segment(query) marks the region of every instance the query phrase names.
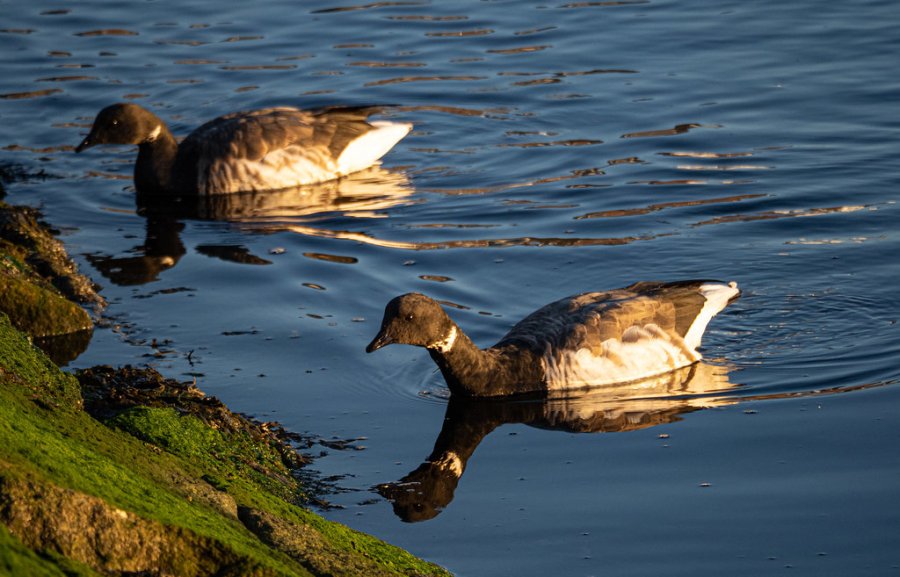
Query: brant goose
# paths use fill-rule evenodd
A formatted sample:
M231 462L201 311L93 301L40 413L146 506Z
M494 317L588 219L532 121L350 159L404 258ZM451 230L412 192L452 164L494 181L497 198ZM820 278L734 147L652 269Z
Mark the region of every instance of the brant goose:
M118 103L100 110L88 135L75 150L79 152L97 144L136 144L139 149L133 177L138 193L198 195L281 189L328 181L372 166L412 129L412 124L368 121L367 117L377 110L372 107L339 107L307 111L285 107L238 112L219 117L200 126L179 144L161 118L133 103Z
M603 292L589 292L565 298L542 307L515 325L498 343L481 351L449 317L437 302L422 294L410 293L395 298L387 304L380 331L366 349L369 353L391 343L407 344L425 347L438 366L452 394L477 397L499 396L541 391L550 391L627 382L662 374L696 362L702 358L697 350L708 321L741 294L736 284L702 280L672 282L639 282L626 288Z

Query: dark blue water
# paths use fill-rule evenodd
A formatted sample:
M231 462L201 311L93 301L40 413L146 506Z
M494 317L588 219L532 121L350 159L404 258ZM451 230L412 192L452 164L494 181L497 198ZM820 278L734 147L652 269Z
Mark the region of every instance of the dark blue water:
M351 441L343 451L324 444L314 467L326 476L341 476L328 517L379 536L464 575L883 575L900 573L900 328L897 150L900 40L893 2L519 2L237 3L196 0L182 3L0 3L0 160L44 176L9 185L9 202L39 205L111 303L89 347L72 365L149 363L171 377L191 378L236 409L327 440ZM577 291L616 288L640 280L693 278L736 280L745 295L712 322L704 342L704 370L643 391L614 391L547 403L451 404L425 352L400 346L365 355L389 298L412 289L458 305L450 313L477 343L489 346L519 318L546 303ZM175 220L137 215L130 178L135 151L126 147L72 151L101 107L124 99L152 108L180 135L224 112L269 105L387 104L387 117L415 123L416 129L385 158L384 170L293 196L236 198ZM394 506L378 493L414 472L433 450L465 454L465 471L458 483L436 474L414 502Z

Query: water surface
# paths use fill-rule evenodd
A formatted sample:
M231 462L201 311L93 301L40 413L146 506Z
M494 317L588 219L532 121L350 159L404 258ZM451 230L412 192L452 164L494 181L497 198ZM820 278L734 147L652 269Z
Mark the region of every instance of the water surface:
M882 575L900 572L900 424L898 207L896 9L889 1L802 2L383 2L225 3L194 0L178 4L1 3L0 162L19 164L36 177L9 185L9 201L40 206L86 272L102 284L110 305L87 350L72 365L149 363L171 377L190 379L234 408L322 439L314 467L338 484L327 516L387 539L463 575L761 575ZM700 376L682 374L642 391L611 391L547 402L451 403L425 351L400 346L365 355L389 298L415 289L451 304L450 313L476 342L487 347L532 309L571 293L625 286L637 280L694 278L737 280L744 296L709 325ZM218 114L262 105L387 104L383 117L413 122L417 128L386 157L384 166L337 184L276 195L249 195L178 207L137 207L131 183L134 149L115 147L72 153L100 107L125 99L153 109L179 136ZM389 489L416 472L433 486L407 504ZM433 466L449 446L465 458L447 464L463 476L449 479Z

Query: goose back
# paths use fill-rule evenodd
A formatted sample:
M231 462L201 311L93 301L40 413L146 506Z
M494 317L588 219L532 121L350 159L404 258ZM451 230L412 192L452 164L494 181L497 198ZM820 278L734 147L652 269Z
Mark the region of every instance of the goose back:
M584 293L559 300L539 309L515 325L492 349L501 350L524 348L541 359L546 388L550 390L607 384L642 379L671 371L698 361L703 357L697 350L703 331L710 319L740 293L736 287L712 281L694 280L668 283L658 282L639 282L625 288L609 291Z
M411 125L392 123L368 123L365 116L373 111L369 108L338 108L319 111L306 111L285 107L277 107L229 114L204 123L180 143L173 170L176 190L182 192L208 194L269 190L298 186L331 180L372 165L409 131ZM396 127L381 146L368 148L368 156L352 164L341 162L342 153L356 140L371 132L384 133L383 126Z

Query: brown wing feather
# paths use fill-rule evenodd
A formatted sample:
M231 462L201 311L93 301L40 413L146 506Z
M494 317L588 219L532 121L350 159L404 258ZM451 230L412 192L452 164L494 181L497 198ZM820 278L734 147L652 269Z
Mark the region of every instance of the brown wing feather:
M625 289L638 293L642 293L654 298L660 298L670 303L674 308L674 330L680 337L684 337L693 322L704 306L706 299L699 291L700 286L710 283L719 283L719 281L701 280L692 280L667 283L649 281L636 283Z
M665 331L683 337L706 301L699 291L700 286L712 281L682 281L677 283L641 282L622 289L603 292L585 293L551 303L533 313L514 326L494 347L501 347L515 343L519 346L527 346L533 353L542 354L549 347L559 350L597 349L605 339L620 339L628 327L655 324Z
M323 109L315 113L316 125L316 138L320 139L321 143L329 149L333 157L337 158L352 141L373 129L372 125L367 122L367 118L379 109L372 107L344 107Z
M200 181L207 181L208 188L223 190L230 179L240 179L245 175L231 174L241 160L259 161L272 152L283 150L292 146L315 162L324 165L334 162L350 142L373 128L365 119L372 109L335 108L318 111L303 111L292 108L271 108L228 114L207 122L193 132L180 144L173 173L179 177L178 190L195 191Z

